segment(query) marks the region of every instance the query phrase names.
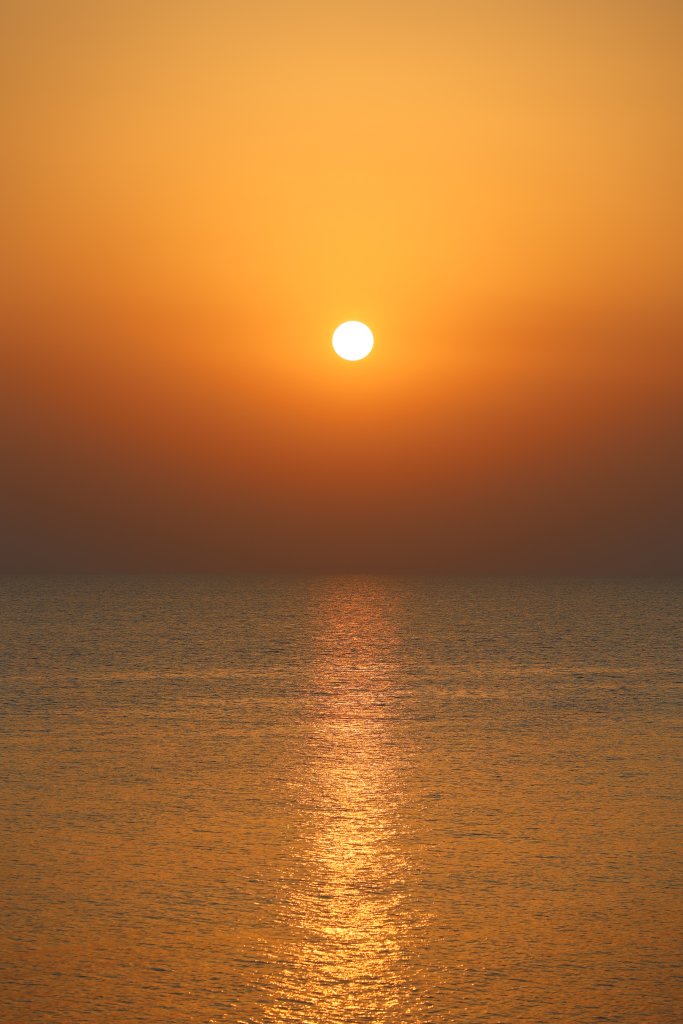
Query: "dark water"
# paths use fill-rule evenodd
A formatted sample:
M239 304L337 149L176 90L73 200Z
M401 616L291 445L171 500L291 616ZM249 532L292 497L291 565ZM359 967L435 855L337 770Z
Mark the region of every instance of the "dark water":
M463 1022L672 1024L680 1019L681 877L681 586L674 582L467 582L439 579L347 578L92 578L6 578L0 585L2 759L0 818L3 827L0 1020L14 1024L110 1022L364 1024Z

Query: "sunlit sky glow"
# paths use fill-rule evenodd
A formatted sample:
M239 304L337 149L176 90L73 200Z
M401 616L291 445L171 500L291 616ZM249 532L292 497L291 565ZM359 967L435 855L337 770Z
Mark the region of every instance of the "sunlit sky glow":
M657 571L683 567L680 538L681 334L681 6L667 0L445 3L200 2L10 3L0 11L3 137L0 411L3 498L0 565L11 568L409 568L463 571ZM369 325L381 343L351 374L329 345L334 328L351 317Z

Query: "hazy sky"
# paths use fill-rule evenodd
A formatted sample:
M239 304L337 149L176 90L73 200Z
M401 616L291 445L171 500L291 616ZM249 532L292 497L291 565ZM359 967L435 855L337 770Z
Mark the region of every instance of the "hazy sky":
M673 0L550 0L524 3L390 0L203 2L4 0L0 13L3 179L0 245L0 566L12 569L415 569L590 572L683 570L683 308L681 283L683 220L683 6ZM350 317L370 324L377 347L367 362L344 365L329 347L333 327Z

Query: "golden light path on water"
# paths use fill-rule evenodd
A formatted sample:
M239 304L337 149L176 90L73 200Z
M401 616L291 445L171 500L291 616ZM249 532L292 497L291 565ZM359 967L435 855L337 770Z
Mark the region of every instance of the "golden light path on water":
M267 986L271 1002L260 1019L265 1022L288 1021L304 1024L422 1019L423 997L405 983L404 962L416 951L423 922L406 910L407 897L414 889L411 876L415 869L407 850L401 814L403 769L407 755L392 730L390 689L395 686L397 640L379 588L373 587L371 598L356 587L340 604L338 583L320 603L319 657L312 666L312 694L307 716L308 750L293 783L295 801L299 805L301 834L294 848L292 876L284 881L281 914L291 942L271 953L273 972Z

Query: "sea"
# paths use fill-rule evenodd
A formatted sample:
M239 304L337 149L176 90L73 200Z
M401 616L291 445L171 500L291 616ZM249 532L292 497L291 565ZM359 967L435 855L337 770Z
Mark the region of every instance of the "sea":
M683 814L681 723L683 585L675 579L464 579L430 576L33 576L0 579L0 1020L5 1024L582 1024L676 1024L683 1019L681 955Z

